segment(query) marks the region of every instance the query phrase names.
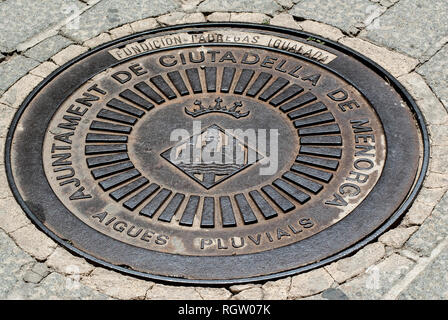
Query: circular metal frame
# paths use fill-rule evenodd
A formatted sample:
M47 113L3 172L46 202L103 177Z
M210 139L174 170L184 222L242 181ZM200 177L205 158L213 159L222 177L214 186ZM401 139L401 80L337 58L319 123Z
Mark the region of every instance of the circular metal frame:
M428 168L429 158L429 139L423 116L417 105L410 95L397 80L381 67L369 59L346 47L324 38L300 31L280 27L243 23L197 23L199 24L181 25L156 29L136 34L109 42L85 53L60 67L35 88L22 104L14 117L6 139L5 162L7 177L15 198L32 221L44 232L54 240L74 253L94 263L125 273L140 277L169 282L216 285L241 283L270 280L276 278L288 276L307 271L324 265L351 254L375 239L395 223L411 205L421 187ZM185 28L202 28L205 27L230 27L255 29L287 34L304 39L311 37L320 41L324 41L326 45L354 58L385 79L409 106L418 124L423 144L423 158L420 164L420 168L413 185L406 198L395 212L378 228L360 241L338 253L314 263L305 266L284 271L260 276L231 279L212 280L208 279L192 279L155 275L137 271L101 260L73 246L69 240L64 240L45 226L34 212L36 206L25 202L20 193L13 176L11 162L11 154L12 140L15 130L20 118L28 105L38 92L64 70L88 56L93 54L110 46L142 36L160 32L173 31Z

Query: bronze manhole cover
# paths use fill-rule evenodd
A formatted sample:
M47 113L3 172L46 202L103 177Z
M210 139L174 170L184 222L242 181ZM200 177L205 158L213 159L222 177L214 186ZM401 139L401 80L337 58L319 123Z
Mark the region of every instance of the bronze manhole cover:
M87 53L57 70L27 98L17 114L9 133L7 149L7 167L10 184L24 209L37 225L59 242L89 259L121 271L152 278L194 283L228 283L267 279L300 272L334 260L352 252L382 232L398 218L415 196L426 168L427 138L419 110L395 80L370 61L332 42L303 33L274 27L236 24L200 24L155 30L109 43Z

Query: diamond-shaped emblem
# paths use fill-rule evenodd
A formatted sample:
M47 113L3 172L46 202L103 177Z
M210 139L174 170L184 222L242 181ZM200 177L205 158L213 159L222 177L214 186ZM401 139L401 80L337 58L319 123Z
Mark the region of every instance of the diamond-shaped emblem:
M203 130L200 134L194 135L180 142L171 148L163 152L161 156L187 175L207 189L209 189L228 178L245 169L263 158L258 152L248 146L243 142L215 124Z

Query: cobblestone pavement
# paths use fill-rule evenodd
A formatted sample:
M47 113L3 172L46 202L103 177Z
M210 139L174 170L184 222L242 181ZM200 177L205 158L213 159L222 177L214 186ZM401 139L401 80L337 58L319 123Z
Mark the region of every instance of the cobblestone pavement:
M161 26L183 23L213 21L243 21L285 26L304 30L337 41L366 55L392 73L409 91L416 100L426 119L431 137L431 157L429 171L420 194L401 222L378 239L351 256L307 273L270 282L210 288L161 284L129 277L91 264L67 252L34 227L15 201L6 181L3 155L0 160L0 299L298 299L448 299L448 291L448 148L448 25L446 21L448 6L447 0L300 0L195 0L191 1L177 0L0 0L0 75L0 153L4 152L5 137L12 117L23 99L42 79L59 66L76 56L104 42L136 32Z

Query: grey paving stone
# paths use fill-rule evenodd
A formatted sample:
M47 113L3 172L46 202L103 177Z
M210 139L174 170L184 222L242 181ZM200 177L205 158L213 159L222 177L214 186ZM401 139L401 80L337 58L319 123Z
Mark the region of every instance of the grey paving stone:
M348 298L356 300L360 299L364 300L369 299L379 299L383 296L399 281L410 271L414 263L413 261L397 254L393 254L378 264L367 269L365 273L343 284L339 288Z
M368 0L340 0L328 1L324 3L314 0L303 0L296 4L289 12L289 13L298 17L304 18L326 23L339 28L348 33L352 31L355 26L370 23L373 17L379 14L386 9Z
M145 18L152 17L171 12L178 8L179 4L172 0L137 0L133 1L123 0L104 0L85 11L79 18L79 29L64 27L61 31L70 38L79 41L84 41L112 28L131 22Z
M388 7L389 7L401 0L370 0L377 3L378 3L383 6Z
M279 5L286 9L290 9L295 3L299 2L298 0L294 1L288 0L275 0Z
M49 268L43 263L36 263L31 269L31 271L43 277L46 277L50 272Z
M418 67L417 72L423 76L428 82L430 86L437 96L441 101L444 105L447 110L448 108L448 73L445 71L448 70L448 45L445 45L441 50L419 68Z
M268 14L273 14L278 11L282 9L282 7L273 1L265 0L241 0L237 1L229 0L206 0L200 4L198 8L199 12L227 12L225 11L234 12L256 12Z
M72 41L60 35L57 35L46 39L35 46L24 52L25 56L32 58L41 62L44 62L59 51L73 43Z
M6 233L0 230L0 293L0 299L5 299L8 293L22 278L22 274L21 267L26 264L31 263L34 261L31 257L23 252L6 234Z
M448 299L448 247L446 247L428 267L418 276L410 284L398 297L398 299L419 299L417 300L426 299L440 299L444 300Z
M28 283L32 283L36 284L40 282L43 278L42 276L32 271L29 271L24 275L23 280Z
M6 297L8 299L41 300L43 299L48 300L71 300L75 299L80 300L101 300L108 299L109 297L79 283L57 273L51 273L38 284L30 283L19 283L10 291Z
M347 300L349 299L347 295L341 290L336 288L330 288L321 293L322 298L329 300Z
M361 35L375 42L397 50L417 58L423 55L427 51L431 51L432 47L440 41L448 32L448 23L446 23L446 16L448 8L448 2L445 0L435 0L429 1L425 0L399 1L382 15L377 20L377 27L369 30Z
M434 209L430 216L425 221L418 231L414 233L404 247L412 249L425 256L429 256L434 248L443 240L447 237L448 233L448 191L442 198L438 205Z
M38 1L20 0L8 0L0 2L0 51L5 52L12 52L19 44L48 29L57 23L62 21L71 14L72 10L86 6L77 0L42 0Z
M0 82L0 89L5 90L26 74L27 72L36 67L39 63L32 59L20 55L16 55L7 60L0 63L0 75L1 73Z

